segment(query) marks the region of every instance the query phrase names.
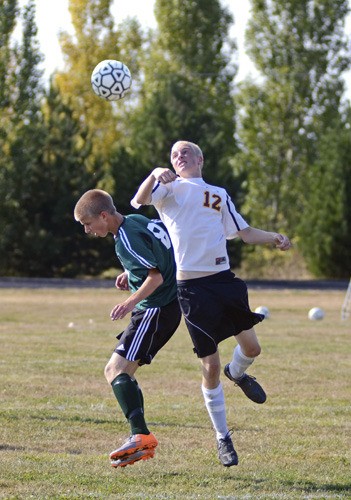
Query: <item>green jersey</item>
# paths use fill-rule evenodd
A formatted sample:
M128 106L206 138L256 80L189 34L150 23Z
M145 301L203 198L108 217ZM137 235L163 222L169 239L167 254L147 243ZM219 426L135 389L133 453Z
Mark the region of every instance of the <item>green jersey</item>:
M139 289L147 277L149 270L157 268L163 277L163 283L149 296L137 304L137 309L142 309L165 306L177 298L177 289L175 275L176 269L171 242L165 227L160 220L151 220L142 215L136 214L132 214L124 217L124 221L119 228L115 240L115 248L116 254L128 275L128 281L130 290L134 292Z

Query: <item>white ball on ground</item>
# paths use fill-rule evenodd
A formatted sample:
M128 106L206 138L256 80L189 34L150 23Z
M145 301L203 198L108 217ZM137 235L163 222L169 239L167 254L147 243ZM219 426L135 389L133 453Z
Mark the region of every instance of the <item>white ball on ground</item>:
M75 326L76 325L72 322L69 322L68 324L68 328L74 328Z
M311 320L321 320L323 319L325 315L324 311L321 308L315 307L311 309L310 309L308 313L308 318Z
M269 318L270 317L270 313L268 308L265 306L260 306L255 309L255 313L261 314L264 315L265 318Z

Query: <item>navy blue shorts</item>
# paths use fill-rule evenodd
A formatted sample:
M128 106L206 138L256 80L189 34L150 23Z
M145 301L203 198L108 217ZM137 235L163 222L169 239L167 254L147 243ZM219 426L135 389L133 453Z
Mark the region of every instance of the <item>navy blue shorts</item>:
M120 340L114 351L129 361L139 361L139 365L150 364L152 360L160 349L166 344L175 332L179 325L181 318L181 313L178 301L177 299L165 306L156 308L151 308L140 310L135 308L132 312L130 322L126 329L116 337Z
M194 346L194 351L200 359L216 352L218 344L225 339L238 334L244 330L248 330L264 319L264 315L252 312L249 306L247 286L245 282L235 276L230 270L204 277L190 280L177 281L179 301L184 318Z

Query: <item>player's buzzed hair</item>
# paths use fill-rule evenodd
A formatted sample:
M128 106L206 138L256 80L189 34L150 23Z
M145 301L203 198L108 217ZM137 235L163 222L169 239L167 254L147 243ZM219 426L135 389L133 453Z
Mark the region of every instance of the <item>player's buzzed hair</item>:
M196 144L190 141L182 140L180 140L173 144L173 145L171 149L171 152L175 146L178 145L183 144L181 145L186 145L190 146L193 151L195 152L198 157L202 159L202 163L204 160L203 153L200 147Z
M96 217L100 215L104 211L110 214L116 213L116 208L113 201L112 197L106 192L102 190L98 189L92 189L83 194L76 204L74 211L74 217L76 221L81 221L85 217Z

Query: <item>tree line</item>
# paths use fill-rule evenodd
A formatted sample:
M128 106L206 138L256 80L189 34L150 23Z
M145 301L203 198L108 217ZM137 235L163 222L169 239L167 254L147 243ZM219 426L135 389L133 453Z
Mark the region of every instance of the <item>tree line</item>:
M0 225L0 274L10 276L60 276L99 275L116 264L110 242L87 238L73 219L73 208L80 195L88 189L97 187L110 191L121 213L131 213L129 201L139 184L155 166L169 166L169 149L176 140L187 139L199 144L205 156L204 178L209 182L225 187L251 226L288 233L294 243L293 259L301 259L312 274L319 277L348 278L351 273L351 109L345 95L344 72L351 63L350 43L345 33L345 19L349 11L348 0L251 0L251 17L246 34L247 50L260 75L259 79L237 83L236 44L229 34L234 20L228 9L218 0L155 0L156 29L145 30L135 18L115 20L110 11L112 0L70 0L68 5L75 34L60 33L60 42L65 62L64 70L55 72L46 86L43 81L42 56L38 42L34 0L19 8L17 0L3 0L0 5ZM102 59L118 59L127 64L133 75L132 91L121 101L107 102L93 94L89 83L92 70ZM268 265L278 272L284 261L268 248L249 248L235 241L230 248L233 266L244 265L258 276ZM20 18L22 22L22 38L16 42L13 33ZM143 214L155 216L154 208L143 208Z

